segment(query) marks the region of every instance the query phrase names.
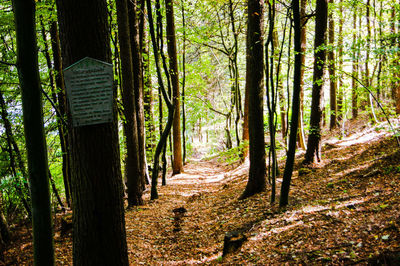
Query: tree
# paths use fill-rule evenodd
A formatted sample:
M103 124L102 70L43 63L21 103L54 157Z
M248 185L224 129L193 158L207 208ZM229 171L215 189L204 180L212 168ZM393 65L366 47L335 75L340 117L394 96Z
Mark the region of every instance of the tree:
M302 45L302 32L301 27L302 27L300 13L299 0L293 0L292 2L294 29L295 60L294 65L293 94L291 123L290 128L289 147L286 160L281 189L280 201L279 205L281 208L287 206L288 202L291 179L294 165L296 148L296 143L297 131L299 123L300 105L300 98L302 82L302 63L304 55L301 52L303 48Z
M133 85L140 85L135 83L133 73L134 73L132 57L131 40L130 30L128 16L128 6L126 0L116 1L118 28L118 34L120 47L122 79L122 84L121 88L122 92L122 96L124 117L124 128L126 143L126 151L125 176L128 198L128 207L140 205L143 203L142 196L142 178L143 174L140 168L141 167L140 163L139 146L137 106L135 100L137 95Z
M17 41L17 66L22 95L24 128L28 163L28 169L31 193L32 209L34 256L34 261L35 265L54 265L54 253L52 225L50 203L50 199L47 152L46 142L44 133L42 103L42 95L39 74L35 14L35 2L32 0L28 1L14 0L12 1L15 20Z
M263 59L264 55L263 46L263 1L255 0L248 0L248 25L247 32L248 44L247 49L248 56L246 61L247 69L250 73L247 76L246 82L249 89L249 115L248 119L249 125L249 157L250 161L249 178L245 190L239 199L244 199L264 190L266 183L265 174L266 176L265 149L264 134L263 111L263 82L264 64Z
M333 8L334 0L328 0L331 7L328 17L329 23L329 42L328 61L328 65L330 81L330 130L334 129L336 127L337 119L337 103L336 99L337 87L337 83L335 57L334 47L335 33L335 25L333 15Z
M128 265L128 261L123 203L123 192L119 153L116 112L114 107L113 122L79 127L71 128L72 188L73 200L73 253L74 265ZM107 62L111 62L110 36L108 31L107 8L106 1L102 0L74 0L68 1L56 0L60 30L60 35L63 59L63 64L66 68L86 56Z
M139 176L143 189L146 181L148 177L147 162L145 148L145 129L144 106L144 82L143 77L144 73L143 68L142 55L143 49L141 44L143 35L140 34L139 23L140 16L138 15L140 12L138 8L138 0L134 1L128 1L128 6L129 28L131 45L133 69L133 80L135 99L138 144L139 164Z
M325 47L326 41L327 19L327 14L328 10L327 5L327 0L316 0L316 7L315 29L314 52L314 71L313 76L312 99L311 108L310 129L305 157L303 164L307 165L308 164L313 163L315 158L320 162L320 150L321 128L321 124L322 110L321 105L322 95L322 91L324 68L326 57L326 52Z
M173 101L175 112L173 122L173 161L172 165L173 175L181 173L183 171L182 154L181 142L180 117L180 101L179 82L179 78L177 56L176 45L175 26L174 17L173 0L165 0L166 10L166 29L167 45L168 49L170 74L173 94Z
M353 14L353 36L352 63L352 88L351 92L352 104L352 119L356 119L358 115L358 88L357 84L358 72L358 65L359 51L357 41L358 41L356 28L357 30L357 15L358 9L356 5L354 5L353 8L354 9Z
M307 24L306 12L306 8L308 0L301 0L300 10L301 36L300 34L301 42L301 58L302 66L300 76L300 108L298 132L298 138L299 146L304 150L306 149L304 129L303 121L304 111L304 83L305 85L304 78L304 73L306 60L306 50L307 42L306 35L307 29L306 22Z

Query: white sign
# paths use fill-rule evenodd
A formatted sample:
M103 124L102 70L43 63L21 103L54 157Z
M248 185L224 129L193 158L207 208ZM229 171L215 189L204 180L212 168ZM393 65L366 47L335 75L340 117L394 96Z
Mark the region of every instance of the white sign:
M74 127L112 122L113 116L113 71L112 64L91 58L87 57L70 66L64 70L64 76L67 93L67 97L72 115L72 121Z

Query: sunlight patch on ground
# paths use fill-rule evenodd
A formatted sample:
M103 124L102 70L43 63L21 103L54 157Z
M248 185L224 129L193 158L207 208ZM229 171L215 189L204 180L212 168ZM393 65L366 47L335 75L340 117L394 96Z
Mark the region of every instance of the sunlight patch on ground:
M346 201L342 203L333 205L331 204L323 206L319 205L309 205L302 208L302 209L287 213L282 218L282 216L277 217L277 218L265 220L261 225L266 230L269 225L272 226L278 223L283 220L287 223L290 222L295 222L292 224L280 227L270 229L266 232L261 232L249 239L253 241L263 240L262 239L273 234L277 234L290 229L304 224L302 220L303 215L312 214L324 211L330 210L334 210L344 208L348 206L357 205L365 202L369 200L369 197L365 197L365 198ZM337 216L336 212L329 211L327 215Z
M299 221L293 224L281 227L271 229L271 230L267 232L261 233L249 239L251 241L259 241L273 234L277 234L288 230L293 228L304 224L304 222L303 221Z
M373 127L372 128L368 128L358 133L351 135L352 136L337 141L333 143L335 144L344 147L350 146L355 144L359 144L366 143L383 138L383 137L392 135L393 133L389 126L387 122L382 122L377 124ZM396 129L396 131L399 124L399 120L394 120L396 121L392 121Z
M204 257L203 259L199 260L190 259L181 261L171 261L163 262L160 264L165 265L190 265L203 264L209 262L215 261L219 258L218 257L222 256L222 254L221 252L219 253L209 257Z
M351 173L358 171L361 171L370 168L375 161L376 159L368 161L366 163L361 165L356 165L358 166L353 168L342 170L344 171L335 174L335 176L340 176L344 177Z

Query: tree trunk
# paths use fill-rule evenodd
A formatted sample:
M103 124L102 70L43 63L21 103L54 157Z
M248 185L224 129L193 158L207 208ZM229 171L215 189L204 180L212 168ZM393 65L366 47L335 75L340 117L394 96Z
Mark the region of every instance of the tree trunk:
M302 66L300 69L300 111L299 115L298 134L298 142L300 147L304 150L306 149L304 129L303 121L304 107L304 73L306 60L306 51L307 41L306 36L307 28L306 23L307 21L306 16L306 12L307 0L301 0L300 13L300 18L301 30L300 34L301 44L301 62Z
M263 1L255 0L248 0L248 29L247 33L248 37L248 56L247 61L249 74L249 78L246 82L249 88L249 151L250 165L248 182L244 191L240 198L244 199L264 190L266 183L265 175L266 173L265 150L263 112L263 82L264 64L263 59L264 55L263 48L263 32L262 28L263 22Z
M67 111L66 110L65 88L64 83L62 72L62 67L61 50L57 24L54 20L51 24L50 29L51 43L53 55L54 65L54 70L55 80L57 91L57 100L60 116L65 119ZM67 126L65 124L61 123L59 130L61 150L62 152L62 166L64 186L65 194L68 207L71 207L71 161L69 145L69 134Z
M24 192L23 188L25 187L20 183L25 181L20 179L17 173L16 164L16 160L23 160L13 134L10 120L8 119L8 115L6 103L2 93L0 90L0 110L1 118L5 131L6 136L7 148L9 155L10 167L12 171L12 174L16 181L15 189L19 195L21 201L30 219L32 218L30 198L29 195L29 188L26 188ZM25 169L20 169L23 178L28 178L23 174L27 174L26 173ZM23 161L22 164L24 166Z
M336 99L337 87L335 64L335 54L334 50L335 32L335 25L333 17L333 8L329 12L328 18L329 22L329 39L328 43L329 47L328 54L328 66L330 81L330 131L336 127L337 119L337 103ZM329 5L333 6L335 0L329 0Z
M292 3L294 26L294 38L295 52L294 73L293 88L292 113L289 142L289 147L283 177L281 189L280 203L280 207L284 207L288 205L289 192L290 188L291 179L293 171L295 156L296 148L296 144L297 128L299 124L300 102L301 85L302 65L302 57L305 55L301 53L303 48L302 46L301 17L300 19L299 0L293 0Z
M130 37L132 57L133 69L133 73L135 101L136 112L137 130L138 142L139 164L139 170L140 178L143 188L146 181L145 179L148 175L146 155L145 148L145 131L144 108L144 89L143 70L141 42L144 41L140 39L139 18L138 13L137 0L133 1L128 1L128 12L130 32Z
M73 219L73 251L74 265L128 265L128 261L123 203L123 190L120 163L115 98L114 94L114 109L113 122L72 128L71 134L72 167ZM60 28L63 60L65 66L69 66L86 56L107 62L111 62L110 36L108 31L107 8L106 0L72 0L66 1L56 0Z
M137 116L137 108L135 99L137 96L134 87L136 85L133 74L134 72L133 68L130 32L128 17L127 0L120 0L116 2L118 25L118 35L120 47L121 68L122 76L122 84L121 88L122 92L122 98L124 109L124 129L126 141L126 149L127 151L125 169L125 176L128 198L128 207L140 205L143 203L142 196L142 176L139 144Z
M344 18L343 9L343 0L339 0L339 14L338 47L338 73L339 71L337 82L338 80L338 88L337 111L337 118L338 122L339 122L346 118L346 110L343 109L346 108L345 100L346 96L345 95L346 93L343 86L343 29L344 21L343 16Z
M165 0L166 10L166 28L167 44L169 59L169 65L171 80L173 91L173 101L175 112L173 122L173 166L172 164L173 171L173 175L180 174L183 170L181 140L180 117L180 100L179 81L179 77L176 46L175 26L174 17L173 0Z
M181 0L181 4L182 24L183 29L182 60L182 132L183 156L182 160L184 165L186 161L186 153L187 155L186 148L186 122L185 101L185 97L186 75L186 24L185 17L184 2L185 1Z
M322 107L321 109L322 92L324 68L326 57L326 52L325 48L326 42L327 16L328 9L327 6L327 0L316 0L316 20L315 31L314 54L314 69L313 78L312 99L311 108L310 129L305 157L303 164L307 165L313 163L315 159L320 162L320 149L321 129Z
M34 265L54 265L54 253L50 198L46 141L44 133L42 96L40 82L38 61L35 13L35 3L33 0L29 1L13 0L12 2L15 20L17 43L17 63L19 79L22 95L23 116L28 165L29 178L31 189L33 232L34 260Z
M357 83L358 73L358 58L359 52L357 52L359 47L357 43L358 40L357 35L357 14L358 10L357 6L354 6L353 17L353 26L354 30L353 35L353 39L352 60L352 77L353 75L352 82L352 119L356 119L358 115L358 87Z
M151 193L151 199L158 199L157 185L158 181L159 165L159 157L163 148L166 145L168 136L170 132L173 123L174 111L174 106L164 86L164 85L161 73L161 69L159 59L159 49L157 43L152 13L151 2L150 0L146 0L146 4L148 13L149 28L150 32L153 49L153 52L155 61L160 94L162 93L164 99L166 103L168 110L168 119L167 124L161 134L162 129L160 124L160 131L161 135L155 151L153 162L152 176ZM160 14L157 14L157 20L160 19ZM159 102L161 107L162 105L161 96ZM159 9L158 3L155 7ZM161 48L161 54L163 58L163 56Z

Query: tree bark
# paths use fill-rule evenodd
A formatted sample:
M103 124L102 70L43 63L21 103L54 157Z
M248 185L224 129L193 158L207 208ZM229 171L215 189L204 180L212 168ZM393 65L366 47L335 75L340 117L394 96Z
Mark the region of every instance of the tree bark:
M352 77L353 75L352 82L352 119L356 119L358 115L358 88L357 84L358 72L358 58L359 52L357 52L359 45L358 47L357 41L358 41L356 28L357 30L357 14L358 10L357 6L354 6L353 17L353 29L354 27L353 35L353 39L352 60Z
M73 251L74 265L128 265L127 249L123 203L123 190L120 163L115 98L114 94L114 117L113 122L72 128L71 133L72 169L73 217ZM60 28L63 59L64 66L68 66L85 57L90 57L111 63L111 55L109 29L107 15L107 5L105 0L72 0L66 1L56 0Z
M335 59L334 45L335 37L335 25L333 15L333 10L331 7L331 11L329 11L328 19L329 21L329 38L328 45L329 43L328 58L328 66L330 82L330 130L335 129L337 122L337 103L336 99L337 87L336 73L335 66L336 68ZM333 5L335 0L329 0L329 5Z
M307 43L306 34L307 30L306 21L307 23L306 12L307 0L301 0L300 11L300 18L301 30L300 34L301 44L301 62L302 66L300 70L300 111L299 115L298 134L298 142L301 149L305 150L306 148L304 129L303 119L304 111L304 73L306 61L306 49Z
M50 198L47 152L46 141L44 133L42 95L40 82L38 61L35 13L35 2L32 0L28 1L16 0L12 0L15 21L17 41L17 66L22 95L23 116L28 165L29 178L31 191L33 232L34 260L34 265L54 265L54 253Z
M66 104L65 91L64 81L62 71L62 67L61 50L59 37L57 24L56 20L51 23L50 29L51 43L53 55L55 80L57 91L57 100L59 112L62 119L66 119L66 115L67 113L66 108L67 108ZM65 194L68 207L71 207L71 161L69 145L69 134L68 129L66 124L60 123L59 128L60 142L62 154L62 166L64 186Z
M247 33L248 37L248 55L247 62L250 73L247 80L249 89L249 155L250 161L249 178L245 190L239 199L243 199L265 190L266 181L265 177L266 173L265 150L264 133L263 106L263 91L264 64L263 59L264 55L263 42L263 1L257 0L248 0L248 29Z
M116 2L118 26L118 35L120 47L121 68L122 76L122 84L121 88L122 92L122 98L124 109L124 129L126 141L126 148L127 152L125 166L125 176L128 198L128 207L140 205L143 203L142 196L142 176L139 143L137 116L137 108L135 99L137 96L134 87L139 84L134 81L131 43L128 16L128 8L126 0L118 0Z
M296 144L297 128L299 124L300 102L301 86L302 64L303 56L301 52L302 48L302 39L300 11L299 4L299 0L293 0L292 3L294 26L294 37L295 53L294 72L293 89L292 112L290 133L289 142L289 147L286 160L282 183L281 190L280 203L280 207L286 207L288 204L289 194L291 179L293 171L295 156L296 148Z
M180 100L179 81L179 77L176 46L175 26L174 17L173 0L165 0L166 10L166 30L167 44L169 59L169 64L172 88L173 88L173 101L175 112L173 122L173 163L172 165L173 175L180 174L183 170L181 140L180 117Z
M316 0L316 19L315 30L314 53L314 69L313 78L312 99L311 108L310 129L305 157L303 164L307 165L313 163L315 159L320 162L320 149L321 129L322 107L321 109L322 92L324 68L326 57L326 52L325 47L326 43L327 15L328 10L327 5L327 0Z
M147 162L145 148L145 131L144 108L144 89L142 52L142 48L141 42L144 41L140 39L140 35L139 22L140 16L138 16L139 12L137 4L137 0L133 1L128 1L128 12L130 32L130 37L132 57L133 69L133 73L135 100L136 113L137 129L138 143L139 161L139 169L140 179L142 183L143 188L146 181L145 179L148 177L147 166Z

